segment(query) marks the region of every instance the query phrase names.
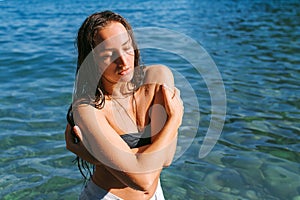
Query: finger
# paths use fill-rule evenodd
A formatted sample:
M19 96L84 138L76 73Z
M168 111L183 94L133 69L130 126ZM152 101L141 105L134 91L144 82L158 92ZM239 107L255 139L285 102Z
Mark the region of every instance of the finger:
M171 87L166 84L162 84L162 87L165 88L165 89L170 91L171 93L173 91L174 87Z
M178 88L174 87L174 94L175 92L179 95L177 96L180 96L180 90Z
M175 87L174 87L172 99L176 96L180 96L180 91Z
M162 90L163 96L165 107L168 111L166 112L169 113L168 110L169 112L169 106L172 104L173 100L172 102L173 98L172 100L173 93L173 89L172 91L169 87L165 87L163 84Z
M69 123L67 123L65 132L70 131L70 127L71 128Z
M69 124L67 124L65 132L65 136L66 148L70 151L74 153L73 151L74 141L73 137L71 133L71 128Z
M69 124L67 124L65 131L65 138L66 142L69 142L71 138L72 137L70 133L71 133L71 128Z
M79 140L79 142L82 141L82 134L80 128L78 126L74 126L73 129L73 131L75 135Z
M180 96L180 90L178 88L174 87L174 94L172 98L172 99L176 99L178 104L178 106L182 107L183 110L184 108L183 104L184 105L183 101Z
M176 96L177 99L180 99L180 91L175 87L174 86L172 98L173 100Z
M163 86L162 84L162 90L163 96L167 98L168 99L172 98L171 97L171 92L172 94L171 90L172 91L168 86L164 84Z

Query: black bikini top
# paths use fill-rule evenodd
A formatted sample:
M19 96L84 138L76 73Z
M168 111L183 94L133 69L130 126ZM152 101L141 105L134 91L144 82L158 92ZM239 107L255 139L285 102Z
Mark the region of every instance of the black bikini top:
M151 128L145 128L145 131L140 133L133 133L120 135L121 138L127 143L130 148L136 148L150 144L151 144L151 134L149 130Z
M151 144L151 135L150 126L147 126L144 130L143 132L137 133L133 133L120 135L121 138L127 143L130 148L136 148L150 144ZM70 106L68 110L67 117L66 117L68 122L72 127L75 126L74 119L73 120L72 106ZM75 141L73 142L78 143L79 141L79 140L73 132L72 130L72 133L75 138L74 137Z

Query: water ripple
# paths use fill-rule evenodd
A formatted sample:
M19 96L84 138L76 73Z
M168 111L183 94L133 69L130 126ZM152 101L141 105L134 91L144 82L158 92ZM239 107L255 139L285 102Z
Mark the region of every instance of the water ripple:
M170 66L187 79L198 97L201 119L196 137L190 133L197 131L197 127L191 126L198 111L188 97L185 103L186 107L185 124L180 130L179 147L193 143L171 167L163 171L162 182L166 199L298 199L300 195L299 173L300 151L300 53L300 5L298 1L261 1L257 0L241 2L235 1L189 1L185 0L173 1L161 1L159 5L152 1L135 2L113 1L101 2L94 0L85 3L60 1L22 1L22 5L16 5L16 1L0 1L1 12L0 37L1 50L0 65L0 140L0 198L7 199L76 199L82 187L80 174L72 163L74 156L66 150L64 140L65 114L71 100L76 64L76 53L74 45L77 30L85 17L92 12L109 9L119 12L127 18L134 27L155 26L169 28L189 36L200 43L214 59L223 78L227 95L227 110L226 123L220 139L210 154L202 160L198 158L199 149L203 141L203 135L207 130L210 118L210 97L204 81L195 76L197 72L182 58L163 52L143 51L143 60L150 63L159 62ZM178 81L178 87L184 89L184 82Z

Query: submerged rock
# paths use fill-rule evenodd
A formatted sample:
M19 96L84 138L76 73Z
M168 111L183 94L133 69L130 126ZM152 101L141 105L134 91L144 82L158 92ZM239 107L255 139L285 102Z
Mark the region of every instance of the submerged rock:
M265 178L264 183L264 184L269 191L275 196L280 197L286 199L291 199L297 197L299 195L299 191L298 191L300 187L299 175L284 168L279 166L269 165L264 165L262 168L262 172Z

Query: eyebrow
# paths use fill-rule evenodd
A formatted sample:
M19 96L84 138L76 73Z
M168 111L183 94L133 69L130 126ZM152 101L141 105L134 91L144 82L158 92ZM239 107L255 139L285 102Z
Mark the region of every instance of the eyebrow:
M131 40L130 38L120 46L124 46L128 44Z
M120 46L124 46L128 44L131 40L130 38ZM116 49L114 48L106 48L102 50L106 51L111 51Z

